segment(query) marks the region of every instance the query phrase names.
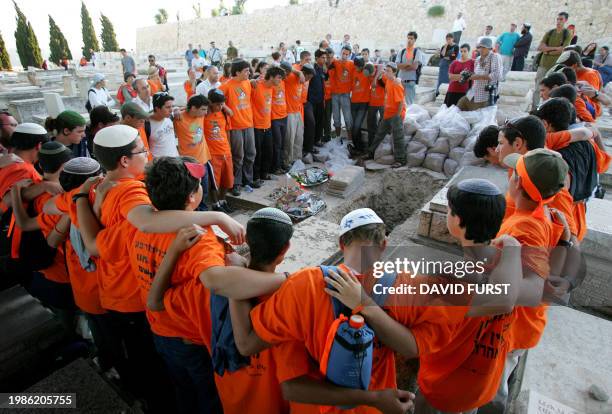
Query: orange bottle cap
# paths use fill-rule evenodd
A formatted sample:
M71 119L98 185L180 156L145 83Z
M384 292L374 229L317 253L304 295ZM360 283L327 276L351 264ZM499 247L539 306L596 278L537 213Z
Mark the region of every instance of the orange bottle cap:
M360 328L365 325L365 321L362 315L353 315L350 317L349 324L351 327L356 329Z

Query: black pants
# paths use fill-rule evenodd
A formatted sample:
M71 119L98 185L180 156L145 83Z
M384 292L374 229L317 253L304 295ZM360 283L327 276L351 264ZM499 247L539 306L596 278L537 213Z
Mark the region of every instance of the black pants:
M365 149L361 134L361 129L363 122L366 118L368 107L368 103L355 103L351 102L351 116L353 121L352 130L352 138L354 147L359 150Z
M384 108L383 106L377 107L373 106L369 106L367 112L367 118L368 140L368 148L374 140L376 132L378 125L383 118Z
M272 162L272 170L275 171L282 167L283 147L284 138L286 134L287 130L287 117L280 119L272 120L273 149Z
M332 103L331 99L325 101L324 106L323 130L324 141L328 141L331 137L331 130L332 108Z
M523 71L524 69L525 57L520 57L514 56L512 65L511 70L512 71Z
M315 119L313 110L313 106L310 102L306 102L303 106L304 110L304 127L303 146L302 150L303 154L310 153L312 153L315 140ZM299 158L302 154L296 154Z
M322 141L324 130L325 110L324 101L319 103L312 103L313 112L315 123L315 127L314 142L319 143Z
M144 312L123 312L109 311L106 317L112 337L110 346L113 351L113 362L126 388L137 396L144 398L149 408L155 412L174 412L176 405L171 381L163 361L155 349L152 334Z
M462 32L463 31L454 31L456 32L452 32L453 37L454 41L455 44L459 44L461 38Z
M268 175L271 171L273 154L273 137L271 128L265 129L260 129L254 128L256 155L253 168L253 179L256 180L262 179Z

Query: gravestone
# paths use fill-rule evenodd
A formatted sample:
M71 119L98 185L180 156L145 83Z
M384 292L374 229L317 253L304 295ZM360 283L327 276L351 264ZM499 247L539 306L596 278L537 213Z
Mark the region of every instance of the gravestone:
M65 110L65 107L61 97L58 93L43 93L43 96L48 116L55 118L62 112Z

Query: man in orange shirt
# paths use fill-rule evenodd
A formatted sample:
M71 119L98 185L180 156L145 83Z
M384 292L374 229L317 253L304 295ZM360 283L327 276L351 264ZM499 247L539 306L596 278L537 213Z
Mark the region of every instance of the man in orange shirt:
M272 169L274 150L273 146L272 123L272 107L273 95L275 88L279 87L285 75L283 69L273 66L263 66L260 78L255 84L252 96L256 155L253 172L254 181L261 185L264 180L269 180Z
M271 124L273 140L273 146L272 165L271 170L274 175L284 175L287 171L283 162L283 145L287 131L287 107L285 81L286 74L283 68L283 79L278 86L273 88L273 92L271 110Z
M225 95L226 105L230 111L228 116L234 175L234 185L232 191L233 196L240 196L242 186L248 186L247 190L261 187L260 183L253 183L253 165L256 154L251 99L252 89L249 81L250 69L249 63L242 59L236 59L231 64L231 79L222 84L219 88Z
M367 121L368 137L367 147L368 147L373 143L378 125L382 121L384 114L384 105L385 93L384 86L381 86L377 80L379 72L384 70L384 65L378 63L375 67L375 72L371 87L370 99L368 103Z
M204 118L207 112L209 103L207 97L198 94L193 96L188 100L186 110L182 112L180 117L173 119L175 133L178 139L178 151L180 155L193 157L205 166L205 172L202 178L202 186L204 193L197 211L207 211L206 200L209 193L209 188L215 192L217 188L212 167L210 163L211 155L206 141L204 135Z
M294 161L302 158L303 136L304 132L303 111L302 94L303 86L306 81L305 72L311 69L305 69L299 70L294 68L287 62L281 62L281 68L285 71L286 77L284 81L286 102L287 106L287 130L283 140L282 150L283 152L282 160L284 169L290 169Z
M362 139L361 129L367 113L371 92L371 86L373 78L373 68L370 64L365 71L365 61L363 57L356 57L354 60L355 72L354 70L353 83L351 97L351 117L353 122L352 135L353 142L352 146L355 151L359 153L363 152L366 148Z
M324 71L327 75L324 85L325 91L324 90L325 107L323 139L324 142L329 142L332 137L331 125L332 119L332 111L333 107L332 102L332 92L334 88L335 80L334 70L331 66L334 55L334 50L328 47L325 51L325 60L323 66Z
M575 51L564 51L558 59L556 63L575 69L577 81L582 81L587 83L595 90L589 93L590 96L588 98L590 102L595 108L596 117L600 116L602 112L602 106L598 99L602 86L602 81L601 76L598 71L593 69L584 67L580 55Z
M350 95L353 84L353 79L355 67L353 61L349 60L352 51L350 46L344 46L341 51L341 60L334 59L329 67L333 69L334 80L332 82L333 87L332 92L332 112L336 136L340 138L342 124L341 123L341 113L344 118L345 127L350 141L352 134L351 102Z
M391 168L397 168L406 164L406 155L403 132L403 120L405 113L404 87L397 76L398 71L397 66L394 62L390 62L386 65L384 73L379 74L379 80L384 83L385 95L385 105L383 119L379 124L374 140L367 150L366 159L373 159L375 150L387 134L391 132L393 139L393 150L395 161Z

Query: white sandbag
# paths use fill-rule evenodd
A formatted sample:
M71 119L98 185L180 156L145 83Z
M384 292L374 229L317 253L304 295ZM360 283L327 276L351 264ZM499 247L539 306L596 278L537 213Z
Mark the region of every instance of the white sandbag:
M470 137L475 136L477 137L481 130L490 125L497 125L497 106L494 105L480 109L473 112L478 112L480 115L480 121L473 125L468 135Z
M460 115L470 124L475 124L480 121L481 117L481 114L477 111L460 111Z
M447 139L448 139L449 144L450 148L454 148L461 145L465 139L466 137L465 135L451 136L444 135L440 132L440 138L443 137Z
M407 154L421 152L425 152L427 149L426 145L416 140L413 140L406 145L406 152Z
M420 105L416 104L410 104L406 108L405 120L409 119L418 122L416 123L421 123L431 118L427 109Z
M448 156L445 154L434 153L428 152L423 163L423 167L431 170L437 172L443 172L444 162Z
M382 157L386 155L392 155L393 153L392 145L390 143L386 143L382 142L376 149L374 155L374 159L377 159Z
M485 160L476 157L473 151L467 151L467 149L459 164L461 167L466 166L481 166L485 164Z
M458 167L458 162L450 158L449 158L445 160L443 169L446 176L450 176L454 175Z
M456 106L446 107L446 105L441 105L440 109L438 111L431 119L434 122L439 125L441 125L441 121L442 121L450 114L459 112L459 110Z
M451 149L449 153L449 158L457 162L460 162L466 150L462 147L456 147L452 149Z
M457 139L465 138L470 131L470 125L459 113L458 109L454 112L452 108L457 108L453 106L445 115L444 117L440 118L440 133L445 136L450 137Z
M450 150L449 141L448 139L443 137L439 137L435 142L433 146L427 151L430 153L439 153L443 154L448 155L448 154Z
M375 162L376 162L383 165L392 165L395 161L394 155L392 154L388 155L385 155L381 157L377 158L375 156Z
M403 127L404 135L412 135L422 127L420 123L417 121L411 120L406 118L403 124Z
M477 136L470 136L463 141L461 145L463 147L467 150L465 151L469 151L473 150L474 147L477 139Z
M439 134L439 130L436 128L422 128L417 131L414 137L415 140L420 142L427 146L427 147L431 147L435 142Z
M411 167L417 167L422 165L424 160L426 156L426 152L427 151L423 150L421 151L407 154L407 161L406 166Z

